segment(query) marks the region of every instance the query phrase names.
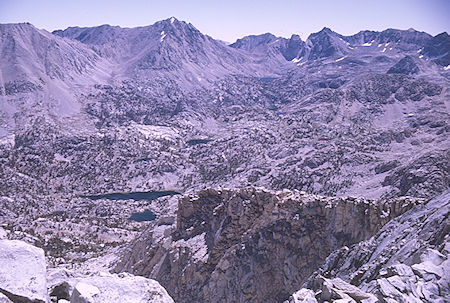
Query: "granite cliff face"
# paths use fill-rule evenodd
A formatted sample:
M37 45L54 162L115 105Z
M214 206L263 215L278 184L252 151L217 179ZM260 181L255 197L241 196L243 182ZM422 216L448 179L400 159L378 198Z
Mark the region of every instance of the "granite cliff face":
M315 298L308 302L321 302L345 299L358 302L363 298L373 300L369 302L446 302L450 294L449 282L450 252L449 222L450 202L450 192L448 191L427 203L419 206L392 220L371 238L355 245L342 248L331 254L323 265L308 280L304 285L314 290ZM303 302L299 299L292 297L290 302ZM312 293L304 288L300 293L305 294Z
M328 255L336 249L369 239L389 220L402 214L422 201L409 198L381 201L350 198L326 198L293 191L272 192L260 189L248 188L239 190L205 190L193 195L183 196L179 200L176 225L166 225L167 219L157 222L146 230L129 248L116 267L116 271L127 271L157 279L178 302L280 302L288 298L291 293L302 285L307 279L323 262Z

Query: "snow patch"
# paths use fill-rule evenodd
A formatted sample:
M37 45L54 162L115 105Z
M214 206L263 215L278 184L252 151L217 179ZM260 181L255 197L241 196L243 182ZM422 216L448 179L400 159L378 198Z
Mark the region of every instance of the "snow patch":
M381 47L382 45L383 44L378 44L377 48L378 47Z
M450 69L450 65L446 65L448 66L444 67L444 70L449 70Z
M425 56L422 55L420 55L419 58L421 59Z
M342 57L338 59L335 60L335 62L337 62L341 61L345 59L345 55L344 57Z
M177 130L173 128L164 126L150 125L148 125L134 124L133 127L147 138L161 138L170 139L176 137L179 135Z
M165 31L162 31L161 34L160 42L164 42L163 41L167 34L166 35Z
M372 45L374 42L374 40L370 41L372 42L367 42L361 45L364 46L372 46Z
M173 24L175 20L175 18L173 17L170 18L170 23Z
M380 52L384 52L383 53L388 49L386 47Z
M303 58L295 58L291 60L291 62L296 63L300 62Z

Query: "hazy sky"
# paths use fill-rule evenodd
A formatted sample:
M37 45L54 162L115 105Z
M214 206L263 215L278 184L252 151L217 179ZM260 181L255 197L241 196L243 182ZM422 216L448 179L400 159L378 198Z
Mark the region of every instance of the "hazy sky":
M304 40L310 33L318 31L325 26L345 35L352 34L364 29L379 30L390 28L407 29L411 27L434 35L444 31L450 32L450 0L309 0L261 0L257 1L231 0L167 0L163 1L127 0L0 0L0 23L30 22L37 27L49 30L62 29L71 26L94 26L104 24L119 25L123 27L130 27L147 25L172 16L191 23L201 31L215 38L231 42L242 36L270 32L276 35L287 37L294 33L300 34Z

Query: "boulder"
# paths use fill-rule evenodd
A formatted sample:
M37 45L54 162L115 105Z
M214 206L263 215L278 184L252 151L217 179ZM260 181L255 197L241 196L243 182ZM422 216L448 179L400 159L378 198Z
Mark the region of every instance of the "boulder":
M290 298L288 302L291 303L317 303L318 301L316 300L314 292L312 290L304 288L301 289L293 294Z
M74 303L92 303L98 301L98 298L100 294L100 290L95 286L82 282L78 282L80 283L77 283L73 292L72 291L71 302Z
M0 292L14 302L31 302L35 303L42 302L48 302L49 298L47 294L46 275L46 265L44 253L42 249L33 246L22 241L14 240L0 240Z
M377 302L376 297L372 294L367 293L361 290L357 287L346 282L339 278L329 279L321 278L322 286L322 290L321 299L325 301L342 302L356 302L373 303Z
M81 278L75 286L70 298L71 303L156 303L173 303L173 300L166 291L157 281L138 276L134 276L127 273L115 274L101 273L97 275Z
M4 295L5 294L0 293L0 303L13 303L12 301L8 299L9 298Z

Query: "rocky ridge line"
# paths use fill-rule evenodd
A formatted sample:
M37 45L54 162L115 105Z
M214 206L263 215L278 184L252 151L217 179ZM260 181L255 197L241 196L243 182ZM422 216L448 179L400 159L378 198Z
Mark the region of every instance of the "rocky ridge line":
M159 281L178 302L279 302L284 300L308 278L322 263L329 254L340 247L351 245L367 239L377 232L385 223L422 201L410 198L400 198L393 200L369 200L361 198L328 198L287 190L275 192L262 189L246 188L238 190L203 190L194 195L187 195L179 199L176 225L167 225L168 220L162 218L135 240L116 267L115 271L127 271L153 278Z
M416 207L386 224L377 234L367 240L350 247L344 247L332 253L326 260L319 270L314 273L303 286L305 287L293 294L290 299L290 303L309 302L342 302L379 302L447 302L450 295L450 238L449 234L450 226L449 216L450 212L450 190L427 203Z

